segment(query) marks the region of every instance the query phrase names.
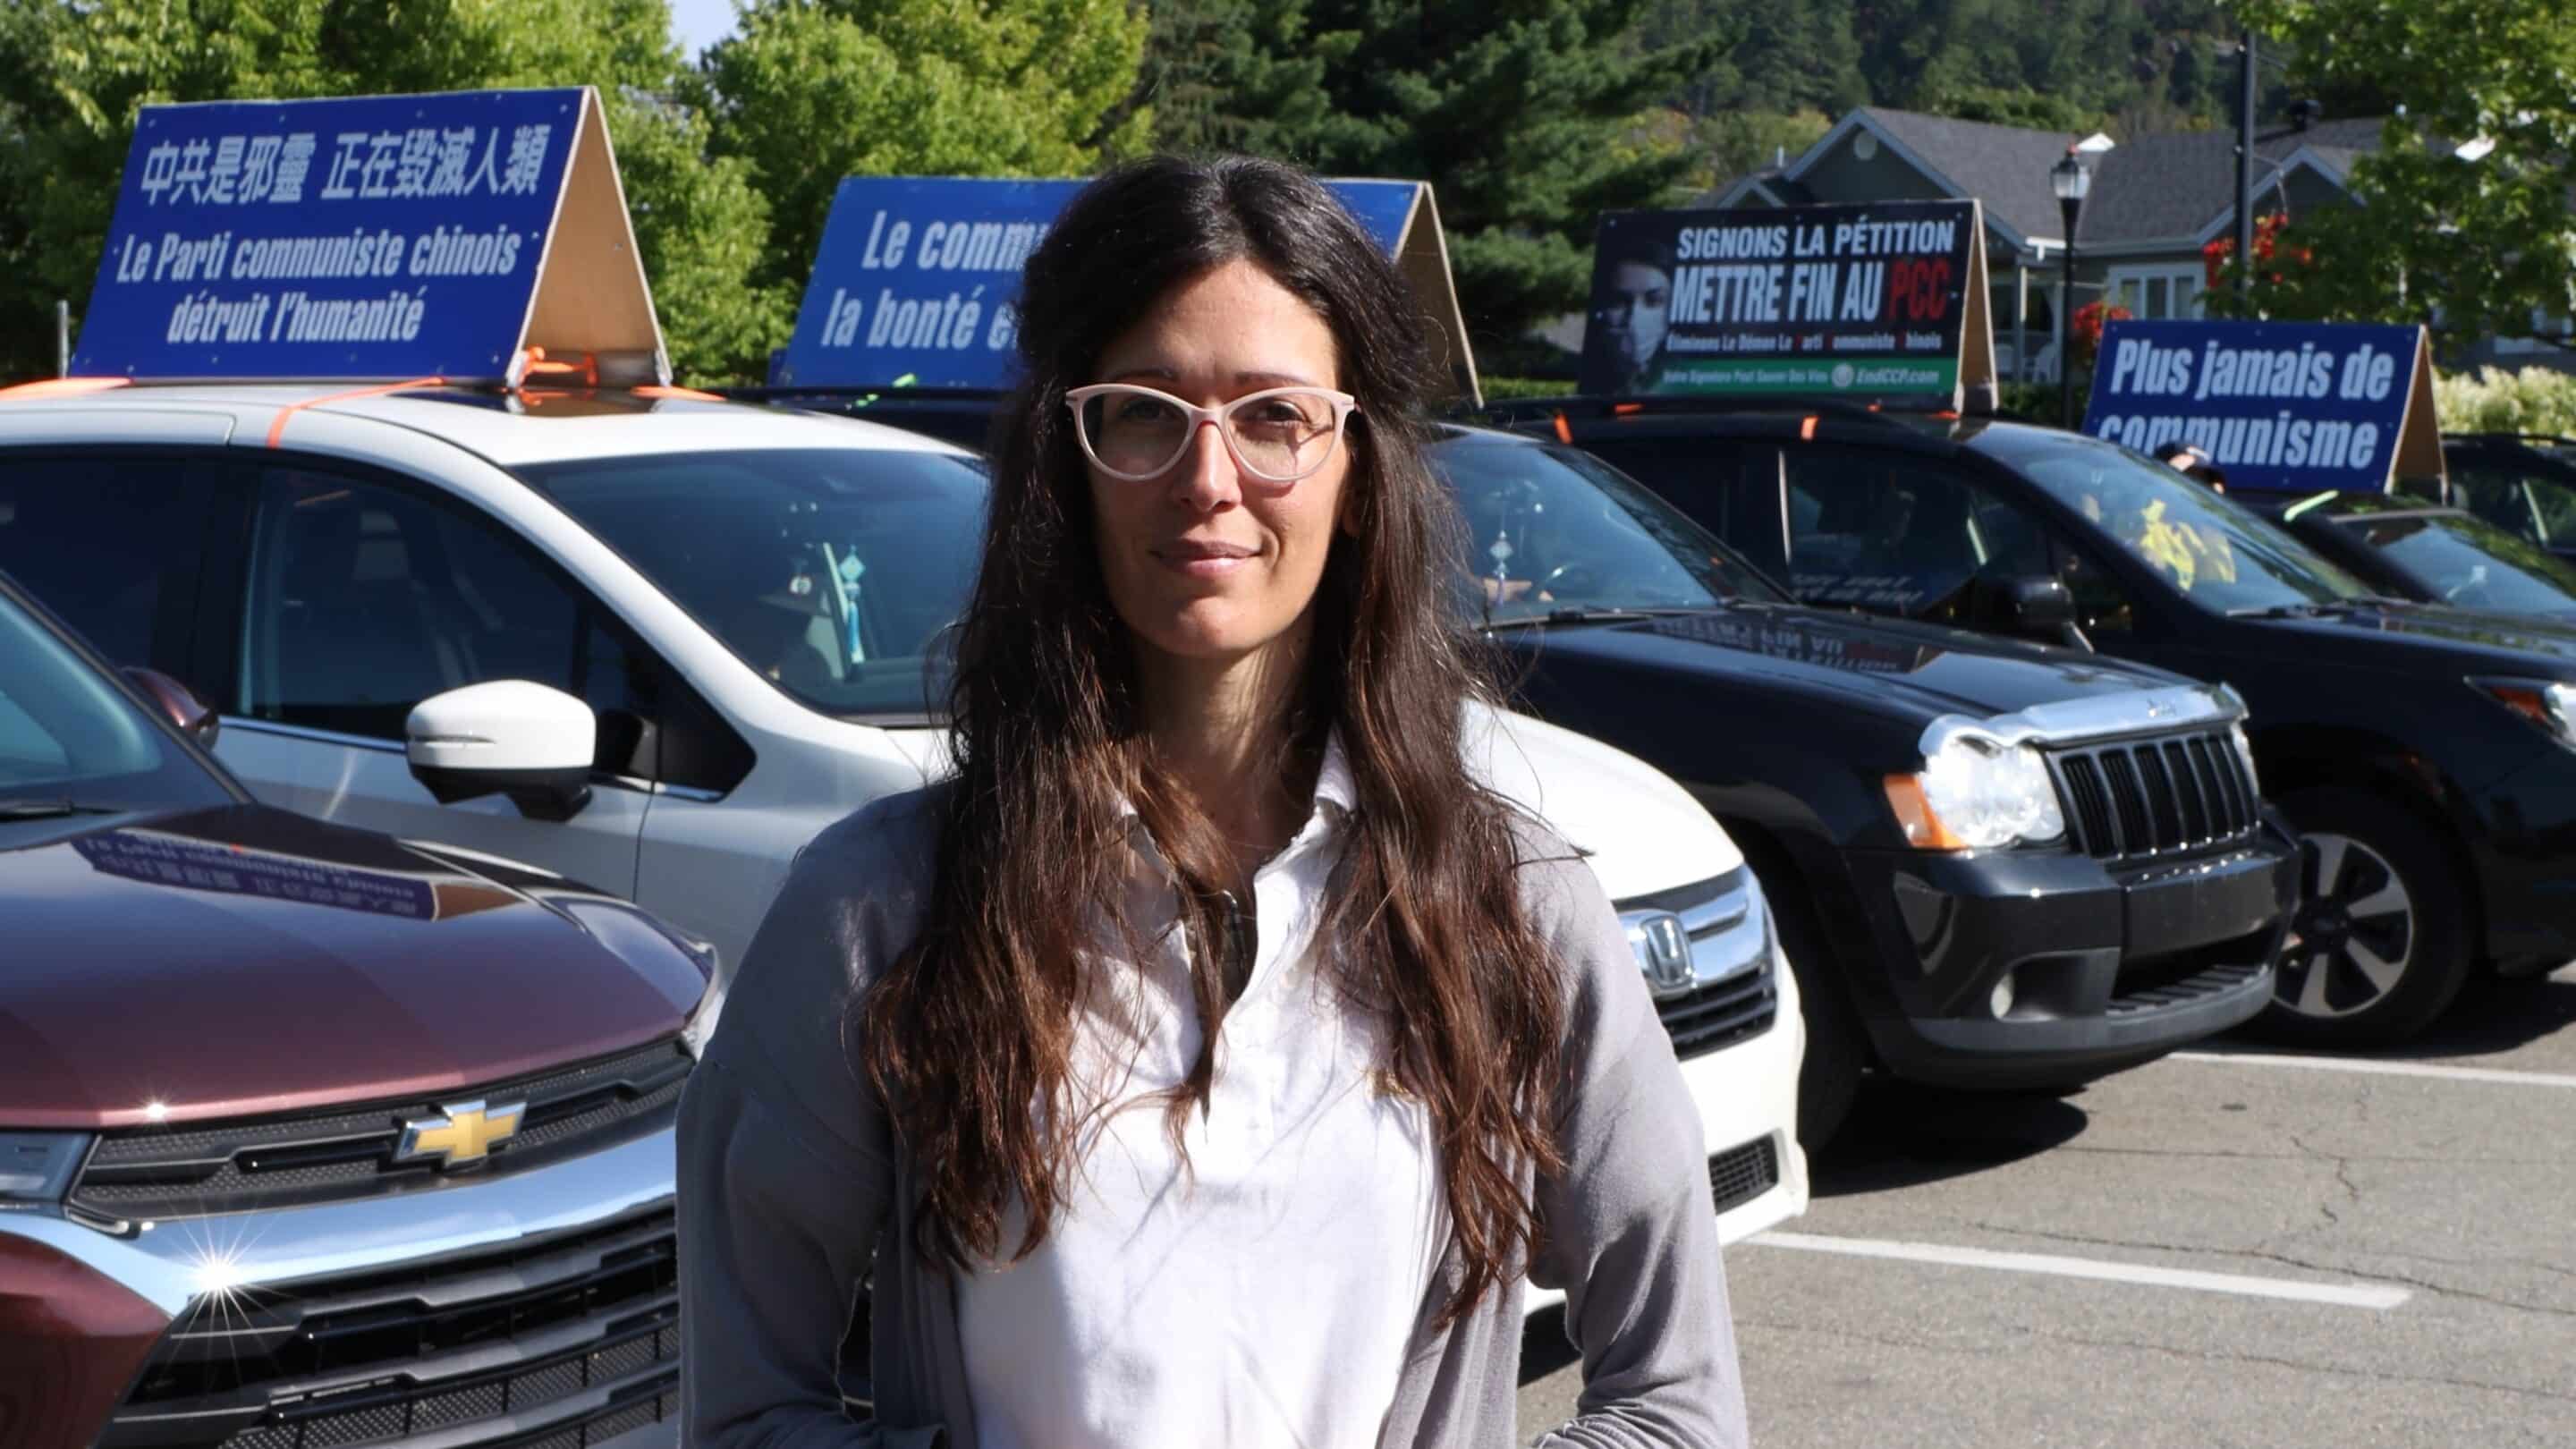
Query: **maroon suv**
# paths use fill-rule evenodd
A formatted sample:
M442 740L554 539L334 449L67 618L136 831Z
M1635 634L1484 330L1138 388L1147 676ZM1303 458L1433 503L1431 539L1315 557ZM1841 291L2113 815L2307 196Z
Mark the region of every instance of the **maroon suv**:
M256 805L169 716L192 714L184 692L160 679L125 679L0 578L0 1444L12 1449L301 1449L388 1444L636 1449L676 1442L678 1329L673 1267L671 1127L712 962L636 907L526 869L310 820Z

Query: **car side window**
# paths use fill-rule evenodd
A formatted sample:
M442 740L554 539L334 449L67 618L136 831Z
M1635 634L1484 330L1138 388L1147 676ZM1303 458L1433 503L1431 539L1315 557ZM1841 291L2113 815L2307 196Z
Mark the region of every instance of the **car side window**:
M119 665L149 665L184 679L204 550L218 507L209 469L193 467L184 457L66 455L12 457L0 476L0 567Z
M1962 618L1971 607L1978 587L2050 572L2046 537L2035 518L1947 464L1905 452L1813 445L1786 449L1787 573L1801 596L1817 604L1852 606L1924 617Z
M1584 442L1584 449L1640 482L1776 578L1785 574L1782 531L1774 498L1778 485L1777 450L1765 444L1695 437L1613 436Z
M465 685L503 679L529 680L574 694L604 713L630 708L633 670L624 646L565 581L542 564L533 550L489 521L426 494L325 471L271 466L259 478L248 578L248 605L233 712L249 718L399 742L408 712L424 698Z
M2077 625L2088 634L2126 634L2135 628L2136 610L2131 596L2111 570L2074 546L2061 542L2055 546L2054 573L2067 588L2074 604Z
M2457 500L2476 516L2534 542L2544 542L2518 471L2492 463L2481 462L2454 466L2449 473Z
M2554 478L2534 478L2530 486L2533 507L2538 516L2543 544L2554 549L2576 546L2576 489Z

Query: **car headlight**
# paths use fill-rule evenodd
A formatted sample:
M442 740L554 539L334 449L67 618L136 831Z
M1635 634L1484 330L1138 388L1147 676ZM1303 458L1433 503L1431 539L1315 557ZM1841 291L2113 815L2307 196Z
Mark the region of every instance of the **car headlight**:
M723 985L711 974L706 991L684 1026L681 1040L685 1049L693 1059L702 1057L706 1045L713 1034L721 1012L724 993Z
M0 1209L27 1204L57 1202L64 1196L91 1142L89 1133L0 1133Z
M1964 732L1950 736L1928 755L1920 772L1885 777L1886 797L1910 845L1925 849L1987 848L2057 840L2066 833L2063 814L2044 760L2034 748Z
M2576 684L2555 681L2501 678L2469 679L2469 683L2566 746L2576 749Z

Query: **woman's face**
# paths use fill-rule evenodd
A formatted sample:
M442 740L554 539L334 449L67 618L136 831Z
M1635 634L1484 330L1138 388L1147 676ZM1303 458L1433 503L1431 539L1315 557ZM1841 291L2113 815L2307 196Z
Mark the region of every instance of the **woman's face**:
M1222 663L1262 652L1285 638L1300 643L1339 520L1350 462L1347 436L1316 471L1289 484L1268 483L1239 469L1215 425L1198 426L1176 463L1148 481L1129 481L1089 468L1098 554L1112 605L1142 644L1167 656ZM1340 389L1336 346L1323 318L1249 261L1238 259L1177 285L1104 352L1096 381L1141 384L1209 408L1260 390L1293 386Z

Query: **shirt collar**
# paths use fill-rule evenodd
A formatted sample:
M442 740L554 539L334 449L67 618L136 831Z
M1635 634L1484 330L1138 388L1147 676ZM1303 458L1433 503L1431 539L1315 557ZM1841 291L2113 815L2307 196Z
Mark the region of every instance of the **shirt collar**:
M1320 826L1338 823L1357 810L1356 779L1350 767L1339 730L1337 726L1328 732L1314 791L1314 812L1298 833L1299 840L1311 834ZM1132 825L1140 821L1141 817L1132 800L1122 794L1118 800L1119 816Z

